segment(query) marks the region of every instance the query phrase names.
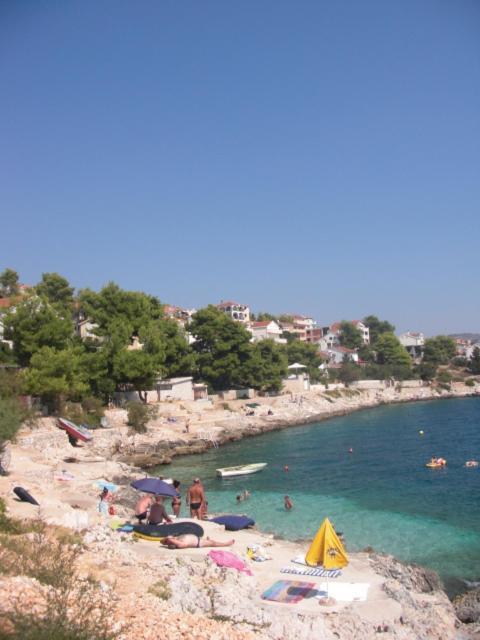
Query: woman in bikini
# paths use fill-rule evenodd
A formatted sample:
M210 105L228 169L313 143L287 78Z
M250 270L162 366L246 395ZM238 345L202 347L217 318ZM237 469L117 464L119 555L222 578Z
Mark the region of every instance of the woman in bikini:
M180 513L181 505L181 499L180 495L174 497L173 496L171 505L172 507L173 513L175 517L179 517ZM177 480L173 480L173 486L179 494L180 492L179 488L181 483Z

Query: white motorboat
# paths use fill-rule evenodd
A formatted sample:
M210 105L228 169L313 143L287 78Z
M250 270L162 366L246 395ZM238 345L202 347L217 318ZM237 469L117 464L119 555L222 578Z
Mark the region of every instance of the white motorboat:
M230 467L216 469L217 473L217 476L224 478L229 477L252 474L261 471L269 463L251 463L253 464L242 465Z

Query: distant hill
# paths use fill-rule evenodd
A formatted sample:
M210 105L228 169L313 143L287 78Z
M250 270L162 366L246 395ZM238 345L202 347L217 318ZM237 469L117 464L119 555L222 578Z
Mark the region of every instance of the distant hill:
M480 341L480 333L453 333L455 334L450 334L449 337L456 338L464 339L465 340L469 340L475 343Z

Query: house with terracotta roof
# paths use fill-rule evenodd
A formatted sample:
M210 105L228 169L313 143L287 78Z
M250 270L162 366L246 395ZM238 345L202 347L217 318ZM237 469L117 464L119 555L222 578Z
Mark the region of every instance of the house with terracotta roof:
M359 362L358 354L355 350L344 347L340 345L336 345L331 347L324 351L322 351L322 355L326 355L328 358L328 364L333 365L339 365L346 361L357 363Z
M173 319L183 326L184 326L191 320L192 316L196 313L196 309L185 309L181 307L173 305L165 305L163 309L165 316L169 318Z
M292 319L290 322L281 322L281 328L286 332L293 334L298 340L308 342L312 334L311 332L316 328L316 321L311 317L298 314L282 314Z
M232 319L241 323L246 324L250 323L250 309L248 305L243 304L231 301L221 301L217 306L217 308L227 314Z
M252 341L254 342L266 339L270 339L279 344L286 344L287 340L283 337L283 333L282 329L278 323L272 320L273 321L263 321L250 323L249 330L252 334Z

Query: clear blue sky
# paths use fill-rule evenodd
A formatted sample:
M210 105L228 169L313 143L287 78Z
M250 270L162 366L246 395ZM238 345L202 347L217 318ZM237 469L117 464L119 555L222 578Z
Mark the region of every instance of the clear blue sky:
M191 307L227 299L248 303L256 311L311 313L321 324L374 313L395 323L398 329L424 330L428 334L463 330L480 331L479 265L480 197L480 3L476 0L223 1L99 0L3 0L0 5L0 186L1 236L0 268L16 268L23 282L36 283L45 271L59 271L77 287L98 287L112 279L125 288L144 290L174 304Z

